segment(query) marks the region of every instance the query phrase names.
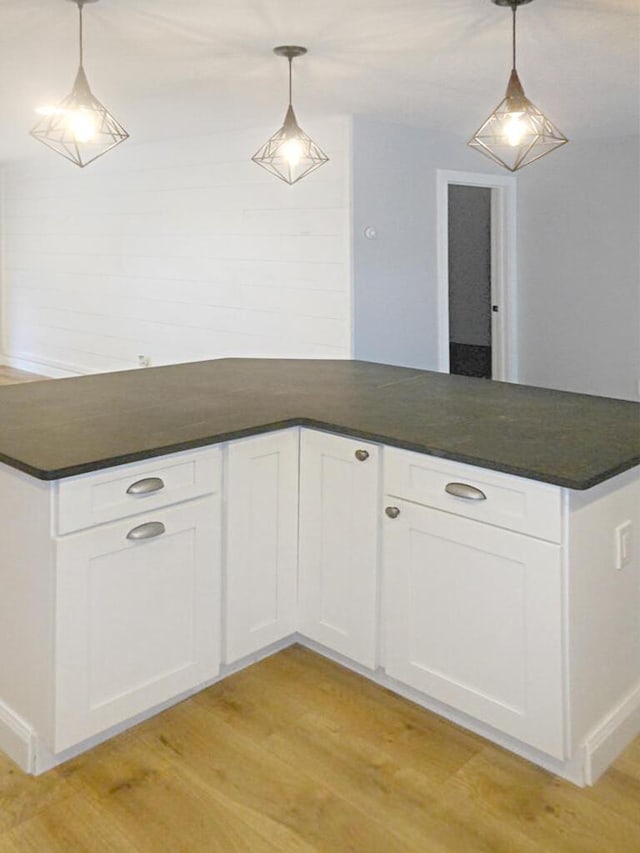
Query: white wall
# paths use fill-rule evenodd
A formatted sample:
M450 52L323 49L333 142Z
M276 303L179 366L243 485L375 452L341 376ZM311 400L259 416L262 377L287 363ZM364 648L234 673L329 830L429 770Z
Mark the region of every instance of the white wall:
M351 354L350 161L350 119L340 117L314 121L309 130L331 157L329 164L291 188L248 160L276 126L190 138L136 144L132 139L83 170L39 146L28 161L7 165L4 170L3 250L3 349L10 363L77 371L101 371L134 367L140 353L156 364L229 356L348 358Z
M230 355L324 357L351 356L350 236L353 223L354 344L355 357L433 369L437 366L436 170L505 174L456 138L440 132L358 118L353 127L353 222L351 218L351 122L344 117L315 122L308 128L331 156L330 163L291 189L247 160L274 127L142 144L131 141L82 171L42 148L28 161L4 169L4 350L11 360L79 370L107 370L134 367L138 354L150 355L153 364ZM635 139L575 142L518 173L520 382L638 400L640 369L640 143ZM365 240L364 227L376 227L377 240Z
M353 137L354 159L354 354L358 358L435 370L438 362L437 317L437 220L436 177L438 169L494 174L501 173L492 163L467 147L465 141L438 131L359 118L354 120ZM376 240L367 240L363 232L368 225L377 231Z
M576 141L518 174L520 382L634 400L640 398L640 174L640 138Z
M639 399L640 363L640 139L576 141L518 173L518 382L635 400ZM356 357L430 369L437 369L437 343L436 170L441 169L506 175L505 171L466 147L464 139L421 128L358 119L354 120L354 348ZM363 233L366 226L376 227L378 239L368 242Z

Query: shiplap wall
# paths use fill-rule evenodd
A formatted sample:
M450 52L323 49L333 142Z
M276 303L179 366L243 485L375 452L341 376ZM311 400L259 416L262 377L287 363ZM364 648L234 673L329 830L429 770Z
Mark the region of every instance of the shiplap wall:
M51 373L106 371L135 367L139 355L148 356L153 365L226 356L349 358L351 354L350 123L346 116L314 121L311 133L330 156L330 163L291 188L250 162L249 157L275 128L263 127L193 138L140 143L130 140L83 171L42 147L27 161L6 165L3 171L2 254L2 318L5 361Z

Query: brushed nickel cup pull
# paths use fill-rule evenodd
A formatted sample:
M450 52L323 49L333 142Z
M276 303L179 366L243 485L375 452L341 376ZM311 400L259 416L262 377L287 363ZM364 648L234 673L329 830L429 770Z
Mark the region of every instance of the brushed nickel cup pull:
M357 460L362 462L367 460L370 454L367 450L361 449L356 450L354 455Z
M479 501L486 500L486 494L477 488L467 484L455 482L452 482L446 485L445 490L450 495L472 501Z
M132 529L127 533L126 538L133 541L140 541L155 538L165 533L166 529L163 523L155 521L153 522L147 522Z
M164 488L165 485L162 479L158 477L148 477L135 482L127 488L126 493L132 495L147 495L159 491Z
M385 512L388 517L392 519L396 519L400 513L400 508L393 506L389 506L385 508Z

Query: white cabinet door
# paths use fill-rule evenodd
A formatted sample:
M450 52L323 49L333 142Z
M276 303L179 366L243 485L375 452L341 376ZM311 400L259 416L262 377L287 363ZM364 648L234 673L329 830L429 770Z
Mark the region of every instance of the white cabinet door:
M219 670L220 580L220 495L195 500L57 539L55 673L56 686L54 751L58 752L216 676Z
M378 603L377 598L379 501L378 492L379 448L375 445L318 431L302 430L300 464L299 614L300 633L372 669L377 665L377 637Z
M226 492L225 661L231 663L296 631L298 480L298 429L262 435L230 443L227 449Z
M562 602L560 546L435 510L388 498L400 514L390 519L385 512L384 553L385 669L390 676L557 758L564 758L562 675Z

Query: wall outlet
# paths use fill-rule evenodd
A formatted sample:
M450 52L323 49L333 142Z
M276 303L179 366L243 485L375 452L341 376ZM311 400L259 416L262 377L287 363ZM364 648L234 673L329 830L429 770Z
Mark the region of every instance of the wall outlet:
M631 563L633 556L633 526L631 521L627 521L615 527L615 569L620 570Z
M138 367L149 367L151 364L151 360L150 356L144 355L138 355L137 357Z

